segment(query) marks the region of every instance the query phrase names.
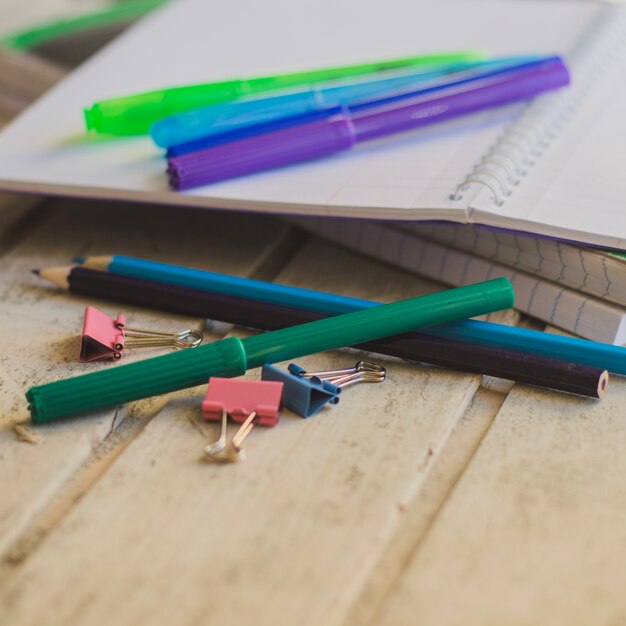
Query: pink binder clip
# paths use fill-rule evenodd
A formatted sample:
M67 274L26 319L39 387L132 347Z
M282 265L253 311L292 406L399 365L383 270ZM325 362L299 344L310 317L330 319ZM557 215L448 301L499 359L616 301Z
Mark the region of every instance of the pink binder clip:
M246 380L212 377L209 381L209 385L206 396L202 404L203 415L204 419L214 421L221 421L224 410L235 422L243 423L252 413L256 413L256 423L265 426L273 426L277 424L280 411L283 388L283 382Z
M86 307L79 358L80 362L87 362L105 358L119 359L124 348L169 346L182 349L194 347L201 343L203 337L201 331L194 329L190 329L175 333L136 328L126 327L126 316L120 313L115 320L91 306Z
M86 306L80 351L80 362L88 362L103 358L112 358L119 359L124 346L124 328L126 320L124 315L120 314L114 319L92 307Z

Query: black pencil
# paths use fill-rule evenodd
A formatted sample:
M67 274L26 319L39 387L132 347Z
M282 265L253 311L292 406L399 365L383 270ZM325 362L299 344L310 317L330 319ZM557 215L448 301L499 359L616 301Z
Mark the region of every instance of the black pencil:
M188 316L218 320L261 330L273 330L328 317L322 313L161 283L80 267L45 270L36 273L76 294ZM608 383L608 375L605 370L534 355L437 337L417 332L414 332L357 346L361 349L465 372L483 374L549 389L595 398L603 397Z

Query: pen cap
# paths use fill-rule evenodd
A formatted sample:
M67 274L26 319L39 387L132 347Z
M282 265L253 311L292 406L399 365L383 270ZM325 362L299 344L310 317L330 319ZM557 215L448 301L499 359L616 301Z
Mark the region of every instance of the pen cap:
M354 130L348 115L336 115L320 121L292 127L214 147L194 153L168 159L168 173L173 189L182 190L202 184L207 184L260 171L272 169L325 156L348 149L355 143Z
M436 97L438 91L443 95L473 87L472 85L485 84L490 80L503 80L525 70L541 71L552 68L556 65L563 66L563 61L559 56L541 57L517 56L519 57L505 57L473 66L467 65L461 70L447 74L439 79L430 80L422 85L415 85L410 89L405 88L396 90L387 95L383 94L379 97L362 100L351 105L350 112L354 116L361 111L372 110L379 107L400 106L402 101L408 102L429 94Z
M443 121L461 115L531 97L546 91L569 84L569 73L564 63L558 58L541 66L502 74L487 79L483 82L472 83L465 88L460 87L445 91L438 97L424 96L397 106L383 107L379 110L354 115L353 120L357 141L368 140L398 132L420 127L438 121Z

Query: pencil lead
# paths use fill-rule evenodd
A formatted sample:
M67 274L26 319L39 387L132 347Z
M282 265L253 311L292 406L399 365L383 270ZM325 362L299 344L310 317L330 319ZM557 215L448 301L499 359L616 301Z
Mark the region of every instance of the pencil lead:
M72 260L73 263L79 265L81 265L85 263L85 257L73 257Z
M41 272L41 270L39 269L32 269L31 272L36 275L39 276Z

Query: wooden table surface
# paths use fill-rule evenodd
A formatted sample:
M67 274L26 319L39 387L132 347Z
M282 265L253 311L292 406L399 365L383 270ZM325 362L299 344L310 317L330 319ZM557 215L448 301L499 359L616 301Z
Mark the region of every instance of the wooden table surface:
M273 218L229 213L2 195L0 199L0 308L2 312L0 406L0 625L64 625L391 626L622 625L626 617L626 380L613 376L607 396L600 402L384 358L389 380L346 390L340 404L307 421L286 412L275 429L255 428L245 444L247 460L226 466L204 462L202 449L217 427L199 423L202 387L39 428L40 444L19 442L13 427L28 421L24 392L29 386L111 365L76 363L85 299L49 288L29 272L32 268L67 264L72 257L117 252L385 301L440 289L438 285L359 256L309 236ZM64 71L28 57L7 60L0 59L0 109L3 122ZM44 16L96 6L98 2L9 2L0 8L2 30ZM201 325L201 321L125 307L132 325L174 329ZM299 360L305 367L321 369L352 365L358 357L354 352L334 351ZM93 304L115 315L118 307L105 301ZM11 75L20 78L12 95L5 90ZM210 340L231 331L223 326L211 329ZM510 311L495 318L518 324ZM137 351L124 359L143 358Z

